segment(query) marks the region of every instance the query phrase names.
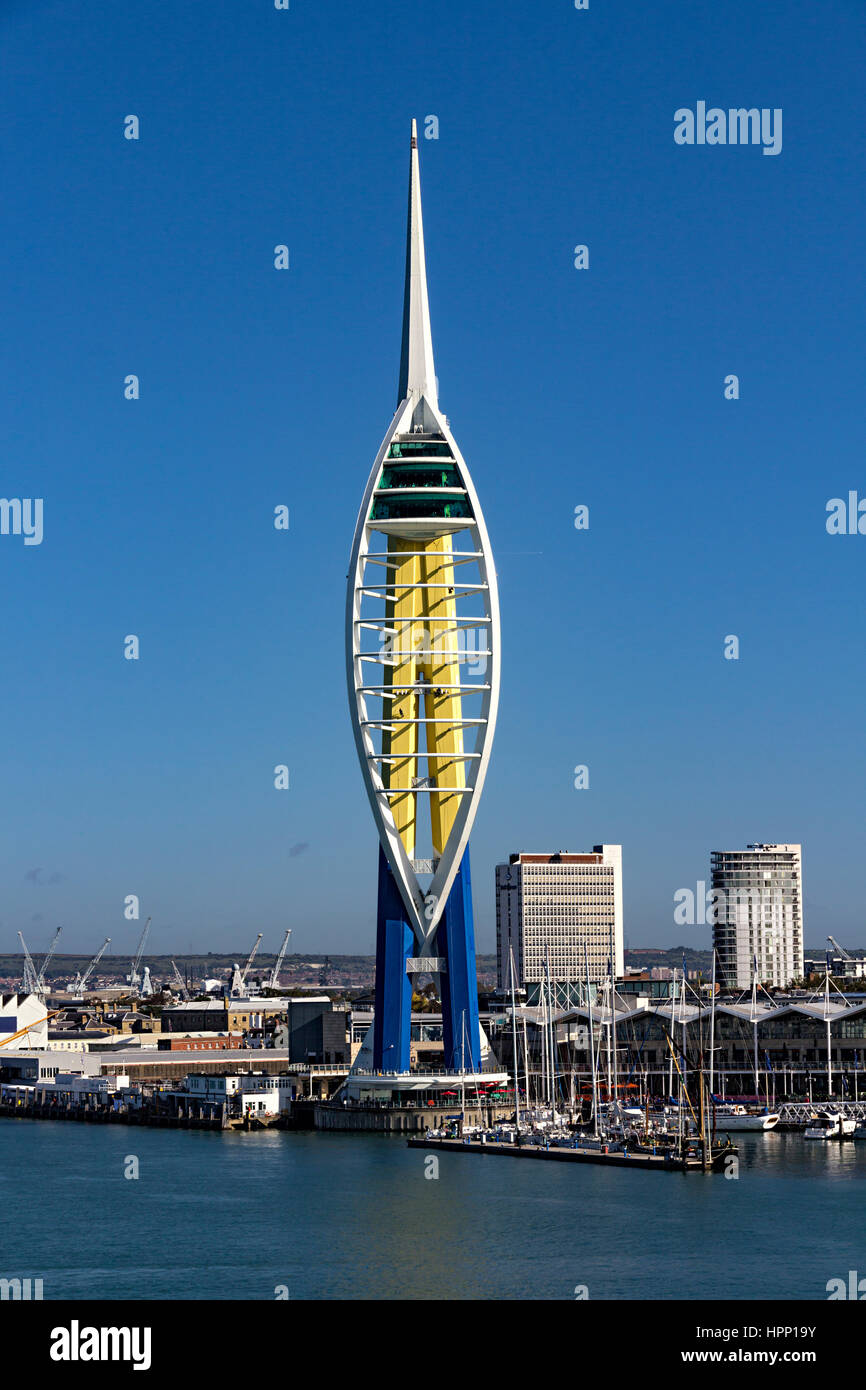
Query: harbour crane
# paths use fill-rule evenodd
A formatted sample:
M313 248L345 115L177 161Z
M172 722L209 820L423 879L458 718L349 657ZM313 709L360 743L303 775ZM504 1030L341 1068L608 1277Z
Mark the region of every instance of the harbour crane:
M180 996L184 999L188 998L188 993L185 981L174 959L171 962L174 978L177 983Z
M147 936L152 918L149 916L146 921L139 940L136 956L132 964L129 979L129 984L133 990L139 989L142 982L139 973L139 969Z
M243 986L246 987L247 976L254 959L257 953L262 937L261 931L257 937L248 959L241 973L241 981Z
M83 975L79 972L76 977L73 987L73 994L82 994L89 978L111 941L111 937L107 937L97 953L87 967Z
M58 927L40 967L37 969L21 932L18 933L25 959L23 977L23 987L27 993L46 993L45 972L46 968L53 956L62 928Z
M47 988L45 977L45 972L47 967L54 955L58 941L62 931L62 927L58 927L46 954L39 969L36 979L37 992L45 992Z
M286 952L289 940L292 933L292 929L287 929L278 955L269 980L268 984L271 989L278 989L279 974Z
M22 983L22 987L26 993L35 993L37 988L37 973L31 955L24 939L23 934L19 930L18 935L24 955L24 965Z
M852 960L853 958L849 952L839 945L839 943L831 935L827 937L828 941L835 949L844 960Z

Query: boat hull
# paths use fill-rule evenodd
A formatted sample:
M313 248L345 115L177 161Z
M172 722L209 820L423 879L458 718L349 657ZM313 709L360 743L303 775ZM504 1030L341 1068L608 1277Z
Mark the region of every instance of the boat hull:
M730 1132L768 1132L775 1128L779 1122L780 1117L777 1113L761 1114L748 1114L744 1115L717 1113L715 1123L716 1131L721 1133Z

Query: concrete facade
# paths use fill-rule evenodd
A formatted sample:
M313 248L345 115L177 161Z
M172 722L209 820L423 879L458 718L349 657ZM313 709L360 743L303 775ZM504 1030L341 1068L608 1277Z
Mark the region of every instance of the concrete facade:
M599 982L607 976L612 947L617 975L623 975L622 849L619 845L595 845L591 853L513 853L507 863L496 866L497 954L499 989L508 991L511 985L510 954L514 959L516 985L531 992L543 982L548 961L551 983L584 983L588 964L590 982Z

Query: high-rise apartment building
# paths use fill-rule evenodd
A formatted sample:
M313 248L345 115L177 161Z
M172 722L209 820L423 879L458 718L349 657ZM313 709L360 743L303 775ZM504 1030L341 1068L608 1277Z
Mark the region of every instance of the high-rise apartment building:
M784 987L804 973L801 846L797 844L757 843L736 851L713 851L711 857L712 885L714 897L714 945L717 951L719 982L729 988L749 989L755 968L758 981Z
M583 985L588 973L590 982L597 983L608 975L612 950L616 975L623 975L622 852L620 845L596 845L591 853L516 853L496 868L498 982L503 991L511 987L510 960L513 953L516 984L533 996L547 973L553 986Z

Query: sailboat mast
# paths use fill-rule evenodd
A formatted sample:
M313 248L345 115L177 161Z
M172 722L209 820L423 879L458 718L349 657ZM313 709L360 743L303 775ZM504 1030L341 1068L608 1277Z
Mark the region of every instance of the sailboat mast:
M687 1037L686 996L686 967L684 954L683 960L681 1002L680 1008L682 1033L683 1086L688 1094L688 1070Z
M542 972L541 987L541 1023L539 1040L540 1050L541 1080L541 1099L543 1104L547 1104L549 1100L549 1090L547 1044L547 1005L546 980Z
M592 1079L592 1103L593 1131L594 1137L598 1139L598 1108L596 1058L594 1042L594 1029L588 960L588 950L586 941L584 941L585 968L587 988L588 1018L589 1026L590 1055Z
M711 1020L710 1041L709 1084L710 1103L712 1104L712 1099L714 1083L715 1016L716 970L716 950L713 946L712 961L711 992Z
M517 1042L516 1012L515 989L514 962L513 949L509 947L511 979L512 1025L513 1071L515 1094L515 1121L518 1131L520 1127L520 1111L518 1066L519 1062Z
M758 1042L757 995L757 963L756 956L753 956L752 1001L753 1047L754 1078L756 1098L759 1098Z
M827 1077L828 1099L832 1098L832 1059L831 1036L830 1001L830 961L828 952L825 985L825 1012L827 1043Z
M556 1094L556 1065L554 1035L554 1021L553 994L549 966L549 947L546 947L545 972L547 979L547 988L549 1007L548 1030L548 1038L550 1061L549 1077L550 1081L550 1102L552 1114L555 1114Z
M699 1071L699 1098L700 1102L699 1115L702 1162L702 1170L706 1171L708 1167L708 1157L706 1127L706 1119L704 1097L704 1088L705 1080L702 1064Z
M672 1102L674 1097L674 1049L671 1047L669 1059L667 1059L667 1092ZM673 1037L677 1013L677 968L675 965L673 981L674 993L670 1008L670 1032Z
M614 1100L618 1100L618 1079L616 1033L616 1013L615 966L614 941L613 930L611 926L610 937L610 964L611 972L610 976L611 988L610 1000L611 1012L612 1073L613 1077Z
M711 993L710 1055L709 1068L709 1104L712 1109L711 1139L715 1141L715 1104L713 1096L714 1088L715 1020L716 968L716 949L713 945L712 962Z
M465 1010L461 1016L462 1020L461 1039L461 1136L462 1131L465 1126Z
M613 1081L612 1078L612 1039L611 1035L612 1019L612 1011L610 998L608 1001L608 1017L606 1029L606 1053L607 1087L608 1106L609 1108L612 1096Z

